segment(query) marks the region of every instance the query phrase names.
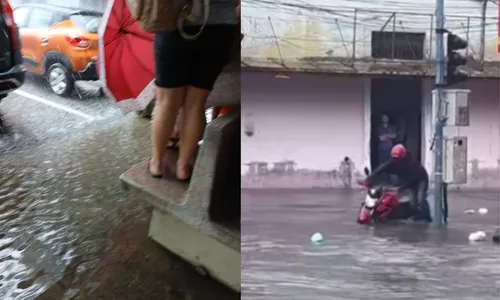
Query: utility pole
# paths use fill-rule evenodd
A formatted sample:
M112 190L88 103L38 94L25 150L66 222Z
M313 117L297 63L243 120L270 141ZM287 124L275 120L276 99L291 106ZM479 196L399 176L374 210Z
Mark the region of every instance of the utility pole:
M435 84L437 100L435 104L436 105L435 128L435 143L434 190L434 210L433 219L435 227L441 227L444 223L443 210L445 198L447 194L447 185L443 182L444 142L443 129L446 124L447 112L443 110L445 100L444 98L443 88L462 82L468 79L468 74L463 70L457 69L461 66L464 66L468 59L456 51L468 48L468 41L464 40L458 36L445 29L444 28L444 0L436 0L436 73ZM447 34L447 50L445 57L444 44L444 34Z
M481 68L484 68L485 50L485 37L486 17L486 13L488 2L490 0L483 0L482 6L481 23L480 49L480 53L479 57L481 65Z
M436 32L436 68L435 85L437 90L436 95L438 96L435 120L435 155L434 178L435 185L434 188L434 209L433 222L436 227L442 227L444 222L442 212L444 191L443 176L443 136L444 118L442 110L443 104L443 96L442 89L444 85L445 65L444 42L444 0L436 0L436 8L435 12L436 18L435 24Z

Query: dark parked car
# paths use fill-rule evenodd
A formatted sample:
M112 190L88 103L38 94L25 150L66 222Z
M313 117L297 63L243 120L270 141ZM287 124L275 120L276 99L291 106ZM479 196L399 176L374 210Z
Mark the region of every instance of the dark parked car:
M8 95L8 93L17 89L23 85L25 78L25 69L23 66L21 51L21 45L18 28L14 21L13 12L12 8L7 0L0 0L2 13L0 15L0 25L2 34L0 34L0 101Z

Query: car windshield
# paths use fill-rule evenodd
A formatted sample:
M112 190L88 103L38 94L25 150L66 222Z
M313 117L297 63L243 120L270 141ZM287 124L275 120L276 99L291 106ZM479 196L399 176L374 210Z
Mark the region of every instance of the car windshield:
M79 29L89 33L97 33L99 24L101 19L101 16L97 15L93 15L81 13L82 14L75 14L70 16L71 21L76 25Z

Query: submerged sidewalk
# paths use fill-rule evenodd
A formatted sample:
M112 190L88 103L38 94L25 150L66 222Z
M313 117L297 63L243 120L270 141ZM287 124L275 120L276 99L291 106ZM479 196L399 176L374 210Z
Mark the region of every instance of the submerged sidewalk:
M221 284L209 278L204 278L189 264L158 245L147 236L149 221L150 209L146 209L138 216L131 217L122 221L120 225L111 229L103 234L105 244L101 253L99 262L95 268L83 273L79 273L78 266L85 261L80 258L75 259L65 272L64 277L36 299L43 300L67 299L140 300L152 299L171 300L200 300L239 299L239 295Z

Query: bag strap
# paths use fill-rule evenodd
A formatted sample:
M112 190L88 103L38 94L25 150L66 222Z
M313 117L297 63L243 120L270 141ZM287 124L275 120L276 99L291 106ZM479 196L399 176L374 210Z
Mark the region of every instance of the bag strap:
M190 35L185 32L183 26L186 19L191 21L196 20L199 16L200 8L201 10L200 4L200 0L193 0L193 6L192 13L186 16L182 12L177 22L177 27L182 37L187 40L194 40L198 38L203 31L206 25L209 16L209 12L210 0L204 0L204 11L203 22L199 32L194 35ZM184 6L183 11L187 9L187 6Z

